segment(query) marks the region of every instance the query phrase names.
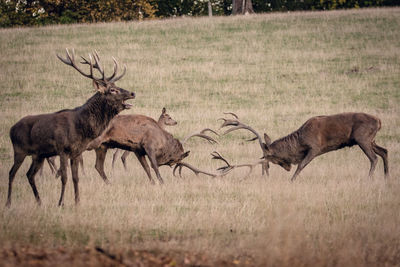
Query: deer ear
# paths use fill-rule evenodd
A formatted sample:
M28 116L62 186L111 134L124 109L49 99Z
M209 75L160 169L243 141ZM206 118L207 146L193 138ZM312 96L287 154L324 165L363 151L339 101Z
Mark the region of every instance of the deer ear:
M166 109L167 108L163 107L162 112L162 114L165 114L166 113Z
M94 89L102 94L104 94L106 90L106 88L102 83L101 85L98 81L94 80L93 81L93 85Z
M265 143L268 147L271 143L271 140L269 136L265 133L264 132L264 137Z

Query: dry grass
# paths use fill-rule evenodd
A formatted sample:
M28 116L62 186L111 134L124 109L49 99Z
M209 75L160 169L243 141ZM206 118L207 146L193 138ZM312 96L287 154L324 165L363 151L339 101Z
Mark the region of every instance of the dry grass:
M400 261L400 185L399 180L400 142L400 8L258 15L242 17L189 18L137 23L121 23L0 30L0 101L1 105L0 142L0 197L0 245L4 247L21 245L82 247L95 245L118 248L139 248L204 252L215 257L234 255L251 257L255 263L275 265L397 265ZM12 209L4 209L9 169L12 164L12 148L8 135L9 128L23 116L74 107L83 104L92 93L89 81L57 60L54 53L63 53L64 47L75 48L80 55L97 48L105 62L111 65L111 55L127 65L128 73L117 85L138 93L132 111L157 118L163 105L179 124L169 130L179 138L203 127L219 128L216 119L225 111L234 111L246 122L261 132L266 130L272 138L278 138L296 129L308 118L315 115L352 111L368 112L381 118L383 125L375 141L388 149L392 180L384 181L381 159L373 181L367 180L369 161L359 148L345 149L321 156L308 165L294 184L289 183L290 174L277 166L272 166L269 178L261 177L259 168L249 179L241 180L242 170L222 179L213 179L185 172L185 179L175 178L169 168L163 166L160 170L166 182L165 186L151 186L136 159L129 157L129 172L125 172L120 162L112 174L112 186L105 186L94 169L94 152L85 152L86 175L80 177L81 206L73 206L72 183L68 182L65 208L56 207L60 189L60 181L53 178L46 165L45 176L36 178L43 207L37 207L25 175L30 162L26 159L15 179ZM253 162L261 156L260 148L243 140L249 134L242 132L220 138L218 147L194 139L186 145L191 154L187 161L204 169L214 170L218 164L211 161L209 153L217 149L234 163ZM111 152L107 159L106 172L111 174Z

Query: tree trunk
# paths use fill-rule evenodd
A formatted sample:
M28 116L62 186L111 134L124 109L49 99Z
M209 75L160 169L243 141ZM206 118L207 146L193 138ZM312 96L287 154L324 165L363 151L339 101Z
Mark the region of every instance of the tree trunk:
M208 3L208 16L211 17L212 17L212 8L211 1L209 0Z
M232 0L232 15L254 13L251 0Z

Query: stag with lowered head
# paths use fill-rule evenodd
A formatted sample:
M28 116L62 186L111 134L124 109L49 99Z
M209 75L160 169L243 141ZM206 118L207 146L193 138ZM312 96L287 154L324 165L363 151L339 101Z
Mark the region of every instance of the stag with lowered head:
M154 183L151 175L149 166L146 160L145 156L147 156L154 171L160 183L164 183L159 171L159 166L165 165L172 166L180 162L189 155L189 151L184 152L183 145L186 142L181 142L166 131L152 118L142 115L119 115L114 118L107 129L97 138L88 145L88 150L95 149L96 153L96 163L95 168L106 183L108 183L108 179L104 171L104 161L108 149L113 148L118 148L134 152L140 163L144 169L151 183ZM204 138L211 142L217 142L212 138L204 133L208 131L215 132L207 128L199 132L194 133L184 139L185 141L190 137L196 136Z
M79 180L78 173L78 162L82 152L86 150L87 144L101 134L115 116L124 109L128 109L132 106L124 101L135 98L135 94L116 86L115 82L122 78L126 71L126 67L121 75L117 75L119 63L114 59L114 71L111 76L106 77L97 52L89 55L89 60L85 59L83 63L89 64L89 75L76 65L74 51L70 52L66 49L66 58L56 55L62 62L72 67L84 76L92 80L93 85L97 92L82 105L73 109L62 110L54 113L26 116L9 129L14 151L14 163L9 173L9 186L6 207L11 205L12 184L16 173L27 155L32 156L32 161L27 176L37 202L40 206L41 202L35 183L35 175L42 166L45 159L56 155L60 155L61 187L61 194L58 204L63 206L63 200L67 178L67 160L70 159L76 204L80 201L78 184ZM95 67L102 77L95 77L93 71Z
M166 111L166 109L167 108L163 107L162 112L157 122L157 124L161 127L159 128L165 129L166 126L173 126L177 125L177 122L173 119L171 117ZM127 170L126 159L130 152L131 151L126 150L121 157L125 170ZM112 163L112 168L114 168L115 161L121 151L121 149L116 149L115 153L113 154Z
M308 120L297 130L287 136L272 142L268 135L264 133L264 142L256 131L247 125L244 124L237 119L225 119L221 127L234 126L226 131L224 134L241 129L245 129L254 133L259 141L263 150L263 158L270 162L277 164L284 168L285 170L290 171L292 164L298 164L297 168L290 181L294 181L304 167L313 159L319 155L349 146L358 145L366 155L370 161L369 177L372 177L378 160L377 155L382 158L384 165L384 171L385 177L389 177L388 154L386 149L376 144L374 139L381 126L381 120L374 116L363 113L342 113L328 116L319 116L313 117Z

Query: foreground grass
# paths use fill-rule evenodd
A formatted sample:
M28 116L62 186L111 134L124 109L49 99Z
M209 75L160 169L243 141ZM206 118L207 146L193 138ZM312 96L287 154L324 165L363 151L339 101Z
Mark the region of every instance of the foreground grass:
M225 111L234 111L246 122L261 132L266 131L274 139L296 130L310 116L360 110L382 118L382 128L375 141L388 149L392 180L384 181L381 159L373 181L367 179L369 162L359 148L346 149L319 157L306 167L294 185L288 182L290 174L273 165L269 178L261 177L259 169L245 181L240 178L244 174L239 171L223 179L212 179L185 172L183 179L174 178L166 166L161 170L166 182L165 186L151 186L136 159L130 158L130 172L123 171L121 163L112 173L112 186L105 186L93 168L94 152L85 152L86 175L81 176L81 205L74 208L71 181L67 186L66 207L56 207L61 181L53 179L46 165L45 175L36 179L43 202L43 207L36 207L30 187L24 175L30 165L27 159L15 178L12 207L8 210L0 206L0 245L7 247L20 245L81 247L90 246L125 248L202 251L217 257L228 255L251 256L255 262L276 265L306 264L353 265L397 264L400 260L399 167L400 115L400 31L400 9L394 8L249 16L245 17L181 19L140 23L124 23L46 27L0 31L0 95L1 114L0 131L0 195L5 203L7 189L8 171L12 164L12 148L8 135L9 128L23 116L74 107L83 104L91 94L90 82L57 60L54 53L62 53L65 47L74 47L80 55L97 48L105 63L110 65L112 55L128 66L128 73L117 85L137 93L133 111L123 113L139 113L157 117L164 105L179 125L169 129L178 138L204 127L218 128L217 118ZM194 139L185 147L192 152L187 161L204 169L214 170L218 164L210 160L209 153L216 149L234 163L253 162L261 155L259 146L242 141L249 134L242 132L219 138L220 145L213 146ZM110 154L105 171L110 174Z

